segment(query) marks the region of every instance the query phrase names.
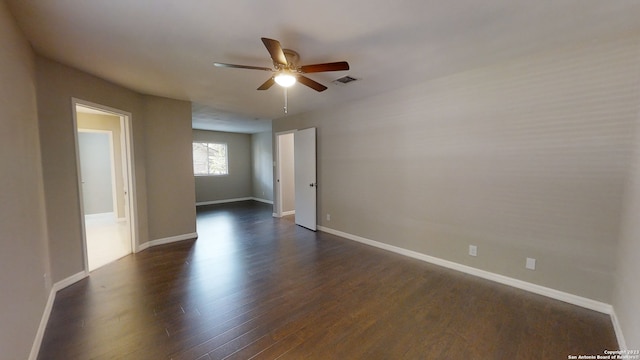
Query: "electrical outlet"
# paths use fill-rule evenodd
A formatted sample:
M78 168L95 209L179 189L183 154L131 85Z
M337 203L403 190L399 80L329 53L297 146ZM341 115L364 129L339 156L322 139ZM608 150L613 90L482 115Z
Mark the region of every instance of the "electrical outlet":
M526 263L525 267L530 270L535 270L536 266L536 259L534 258L526 258Z
M328 212L326 215L326 217L327 221L331 221L331 216Z
M473 245L469 245L469 255L472 256L477 256L477 246Z

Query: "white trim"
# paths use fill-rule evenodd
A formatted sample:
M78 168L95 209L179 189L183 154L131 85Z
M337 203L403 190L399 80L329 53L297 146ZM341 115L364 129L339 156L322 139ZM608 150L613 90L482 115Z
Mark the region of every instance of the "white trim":
M69 286L74 284L79 281L80 281L89 276L89 272L82 271L58 282L53 285L52 290L53 291L57 292Z
M142 251L151 247L177 242L186 240L197 239L199 235L196 232L174 236L153 240L146 243L140 245L138 251Z
M89 276L89 272L85 270L75 274L56 283L51 288L47 302L45 306L41 320L34 339L28 360L36 360L38 356L44 335L54 304L57 292L86 278ZM139 246L138 252L151 247L185 240L194 239L198 237L197 233L192 233L169 237L150 241Z
M277 218L282 217L277 214L278 213L273 212L272 214L272 218L273 217Z
M49 296L46 304L44 310L39 326L37 330L35 338L33 342L30 354L28 358L30 360L36 360L38 356L42 343L44 335L51 313L53 305L55 298L56 292L52 289L49 294Z
M274 202L271 200L263 199L255 197L250 198L255 201L256 201L264 203L273 205Z
M613 308L610 314L614 329L618 343L618 346L620 350L628 350L621 325L620 324L617 316L614 309Z
M421 253L387 244L318 225L318 230L331 234L379 248L413 258L475 276L510 286L534 293L592 310L607 314L613 314L613 309L612 305L546 287L483 270L460 264Z
M123 152L123 170L125 190L127 195L125 198L125 214L129 221L129 229L131 237L131 253L137 252L139 241L140 232L137 226L138 211L135 166L135 156L133 147L132 128L133 117L132 113L117 109L111 107L72 97L71 99L74 128L74 134L76 158L76 163L78 194L78 203L81 214L84 214L84 209L82 189L82 182L80 168L80 161L78 145L78 132L77 109L78 106L89 108L103 112L110 113L120 118L121 136ZM83 258L85 270L88 274L89 269L85 219L83 215L81 217L81 231L83 250ZM117 206L114 210L117 214Z
M58 282L53 285L50 291L48 299L44 309L42 317L33 342L30 354L28 358L30 360L36 360L38 357L45 331L50 317L57 292L87 277L89 273L83 271Z
M200 206L211 205L229 203L247 201L251 201L251 200L265 203L273 205L273 201L258 198L254 197L243 197L241 198L236 198L217 200L210 201L196 202L196 206Z
M38 356L42 343L44 335L52 310L53 305L55 300L56 292L52 287L46 304L44 310L39 326L37 330L35 338L33 342L30 354L28 358L30 360L36 360Z
M217 204L230 203L235 202L248 201L254 199L250 197L244 197L242 198L238 198L226 199L210 201L198 202L196 202L196 206L212 205Z
M290 210L292 211L286 211L282 212L281 216L295 215L293 214L295 214L295 210Z
M107 212L105 213L85 214L85 220L92 221L117 221L116 216L114 212Z

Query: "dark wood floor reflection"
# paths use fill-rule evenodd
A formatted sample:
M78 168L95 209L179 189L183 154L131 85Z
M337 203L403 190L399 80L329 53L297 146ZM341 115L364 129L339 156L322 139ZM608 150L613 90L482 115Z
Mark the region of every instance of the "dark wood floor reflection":
M92 272L90 277L58 293L38 359L397 359L566 359L568 355L601 354L603 350L617 348L615 336L608 316L445 269L320 232L316 233L294 225L290 219L273 219L271 206L254 201L209 207L198 211L198 240L156 247L127 257Z

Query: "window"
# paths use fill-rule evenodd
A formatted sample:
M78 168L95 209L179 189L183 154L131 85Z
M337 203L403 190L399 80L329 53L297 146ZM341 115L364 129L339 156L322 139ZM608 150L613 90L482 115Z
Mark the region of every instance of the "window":
M228 167L227 144L219 143L193 142L193 149L194 175L198 176L219 175L228 175Z

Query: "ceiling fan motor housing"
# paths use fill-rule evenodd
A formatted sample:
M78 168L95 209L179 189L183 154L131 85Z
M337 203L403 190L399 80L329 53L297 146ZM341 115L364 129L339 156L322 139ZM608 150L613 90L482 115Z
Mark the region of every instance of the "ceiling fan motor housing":
M299 55L296 51L288 49L283 49L283 52L287 60L289 70L296 70L297 68L297 64L299 63L299 59L300 59Z
M292 50L282 48L280 42L276 40L267 38L260 38L270 54L275 69L253 66L232 64L220 63L214 63L215 66L220 67L269 71L276 74L274 74L256 90L268 90L276 81L276 77L282 76L292 78L294 83L298 82L319 92L326 91L327 87L303 75L307 73L314 73L330 71L342 71L349 70L349 64L345 61L298 66L299 54ZM281 86L291 86L286 84ZM278 81L279 85L282 82Z

